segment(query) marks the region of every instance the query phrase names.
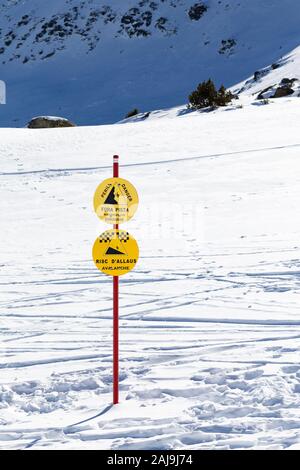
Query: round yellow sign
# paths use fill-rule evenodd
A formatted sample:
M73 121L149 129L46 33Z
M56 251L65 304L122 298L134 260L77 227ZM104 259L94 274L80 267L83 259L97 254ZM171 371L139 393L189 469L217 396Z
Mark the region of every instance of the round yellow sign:
M115 177L104 180L97 188L94 197L94 209L99 218L110 224L118 224L123 223L132 218L138 207L138 198L137 191L131 183L124 179Z
M125 274L134 268L138 260L139 254L139 249L136 241L127 231L115 229L111 229L104 232L97 238L94 244L92 254L96 267L104 273L113 276L119 276Z

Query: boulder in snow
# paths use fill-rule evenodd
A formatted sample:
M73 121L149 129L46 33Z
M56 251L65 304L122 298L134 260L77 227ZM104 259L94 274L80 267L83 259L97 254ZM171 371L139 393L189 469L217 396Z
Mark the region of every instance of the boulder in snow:
M28 123L27 127L31 129L52 128L74 127L75 127L75 124L74 124L66 118L50 116L40 116L34 118Z
M294 94L300 90L299 80L295 78L283 78L279 84L270 86L260 92L257 98L259 100L271 98L279 98L289 96Z

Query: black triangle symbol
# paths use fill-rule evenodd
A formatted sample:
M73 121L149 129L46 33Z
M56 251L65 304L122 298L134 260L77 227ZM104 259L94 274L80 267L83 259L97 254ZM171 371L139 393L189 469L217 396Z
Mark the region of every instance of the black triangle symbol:
M109 247L106 252L105 254L108 255L124 255L126 254L122 252L111 247Z
M115 198L115 187L113 186L106 199L104 202L104 204L112 204L117 205L118 203Z

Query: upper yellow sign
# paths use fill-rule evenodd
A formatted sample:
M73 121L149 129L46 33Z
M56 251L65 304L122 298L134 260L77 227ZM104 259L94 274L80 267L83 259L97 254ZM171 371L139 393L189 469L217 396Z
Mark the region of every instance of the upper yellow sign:
M110 224L118 224L123 223L132 218L138 207L138 198L137 191L131 183L124 179L115 177L104 180L97 188L94 197L94 209L99 218Z

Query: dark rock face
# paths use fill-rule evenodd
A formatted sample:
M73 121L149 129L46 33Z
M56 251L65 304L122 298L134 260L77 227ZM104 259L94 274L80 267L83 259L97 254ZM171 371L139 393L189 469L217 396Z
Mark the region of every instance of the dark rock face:
M128 10L128 11L121 19L121 28L119 33L125 32L129 37L137 36L135 37L143 36L145 37L151 35L150 31L145 28L150 26L152 22L152 12L150 11L141 12L139 8L132 8Z
M283 78L281 81L281 85L290 86L292 86L297 80L296 78L288 79L290 78Z
M255 71L254 76L254 80L257 81L259 80L268 74L269 72L268 68L264 69Z
M42 116L41 117L37 117L32 119L28 124L27 127L30 129L55 128L75 127L75 124L68 120L64 118L56 117L58 118Z
M235 45L237 44L235 39L231 38L224 40L221 41L221 47L220 47L218 52L222 55L223 54L231 55L233 53Z
M278 98L288 96L294 93L294 90L288 86L279 86L276 90L274 96L273 94L273 98Z
M198 21L204 14L207 10L208 8L205 4L201 3L196 3L189 9L188 14L188 15L192 21L193 20Z
M261 91L257 97L258 101L259 100L265 99L265 98L264 94L273 88L274 87L270 86L266 88Z
M147 38L153 35L171 36L176 34L178 30L177 22L172 15L172 10L182 5L182 0L135 0L135 6L128 8L120 3L119 7L113 8L108 5L103 5L95 0L78 0L78 5L74 6L75 0L67 0L62 7L61 11L51 13L46 19L43 15L39 17L32 11L25 15L8 18L7 31L0 29L0 63L4 65L10 62L19 61L25 64L36 61L44 61L56 56L69 47L69 39L73 37L80 39L88 54L101 44L102 38L107 24L115 38L122 36L133 38ZM190 17L197 20L208 8L200 2L191 7ZM161 14L160 7L165 14L170 10L171 18ZM12 0L11 3L25 3L24 0ZM0 1L0 12L4 1ZM182 13L186 16L186 9Z

